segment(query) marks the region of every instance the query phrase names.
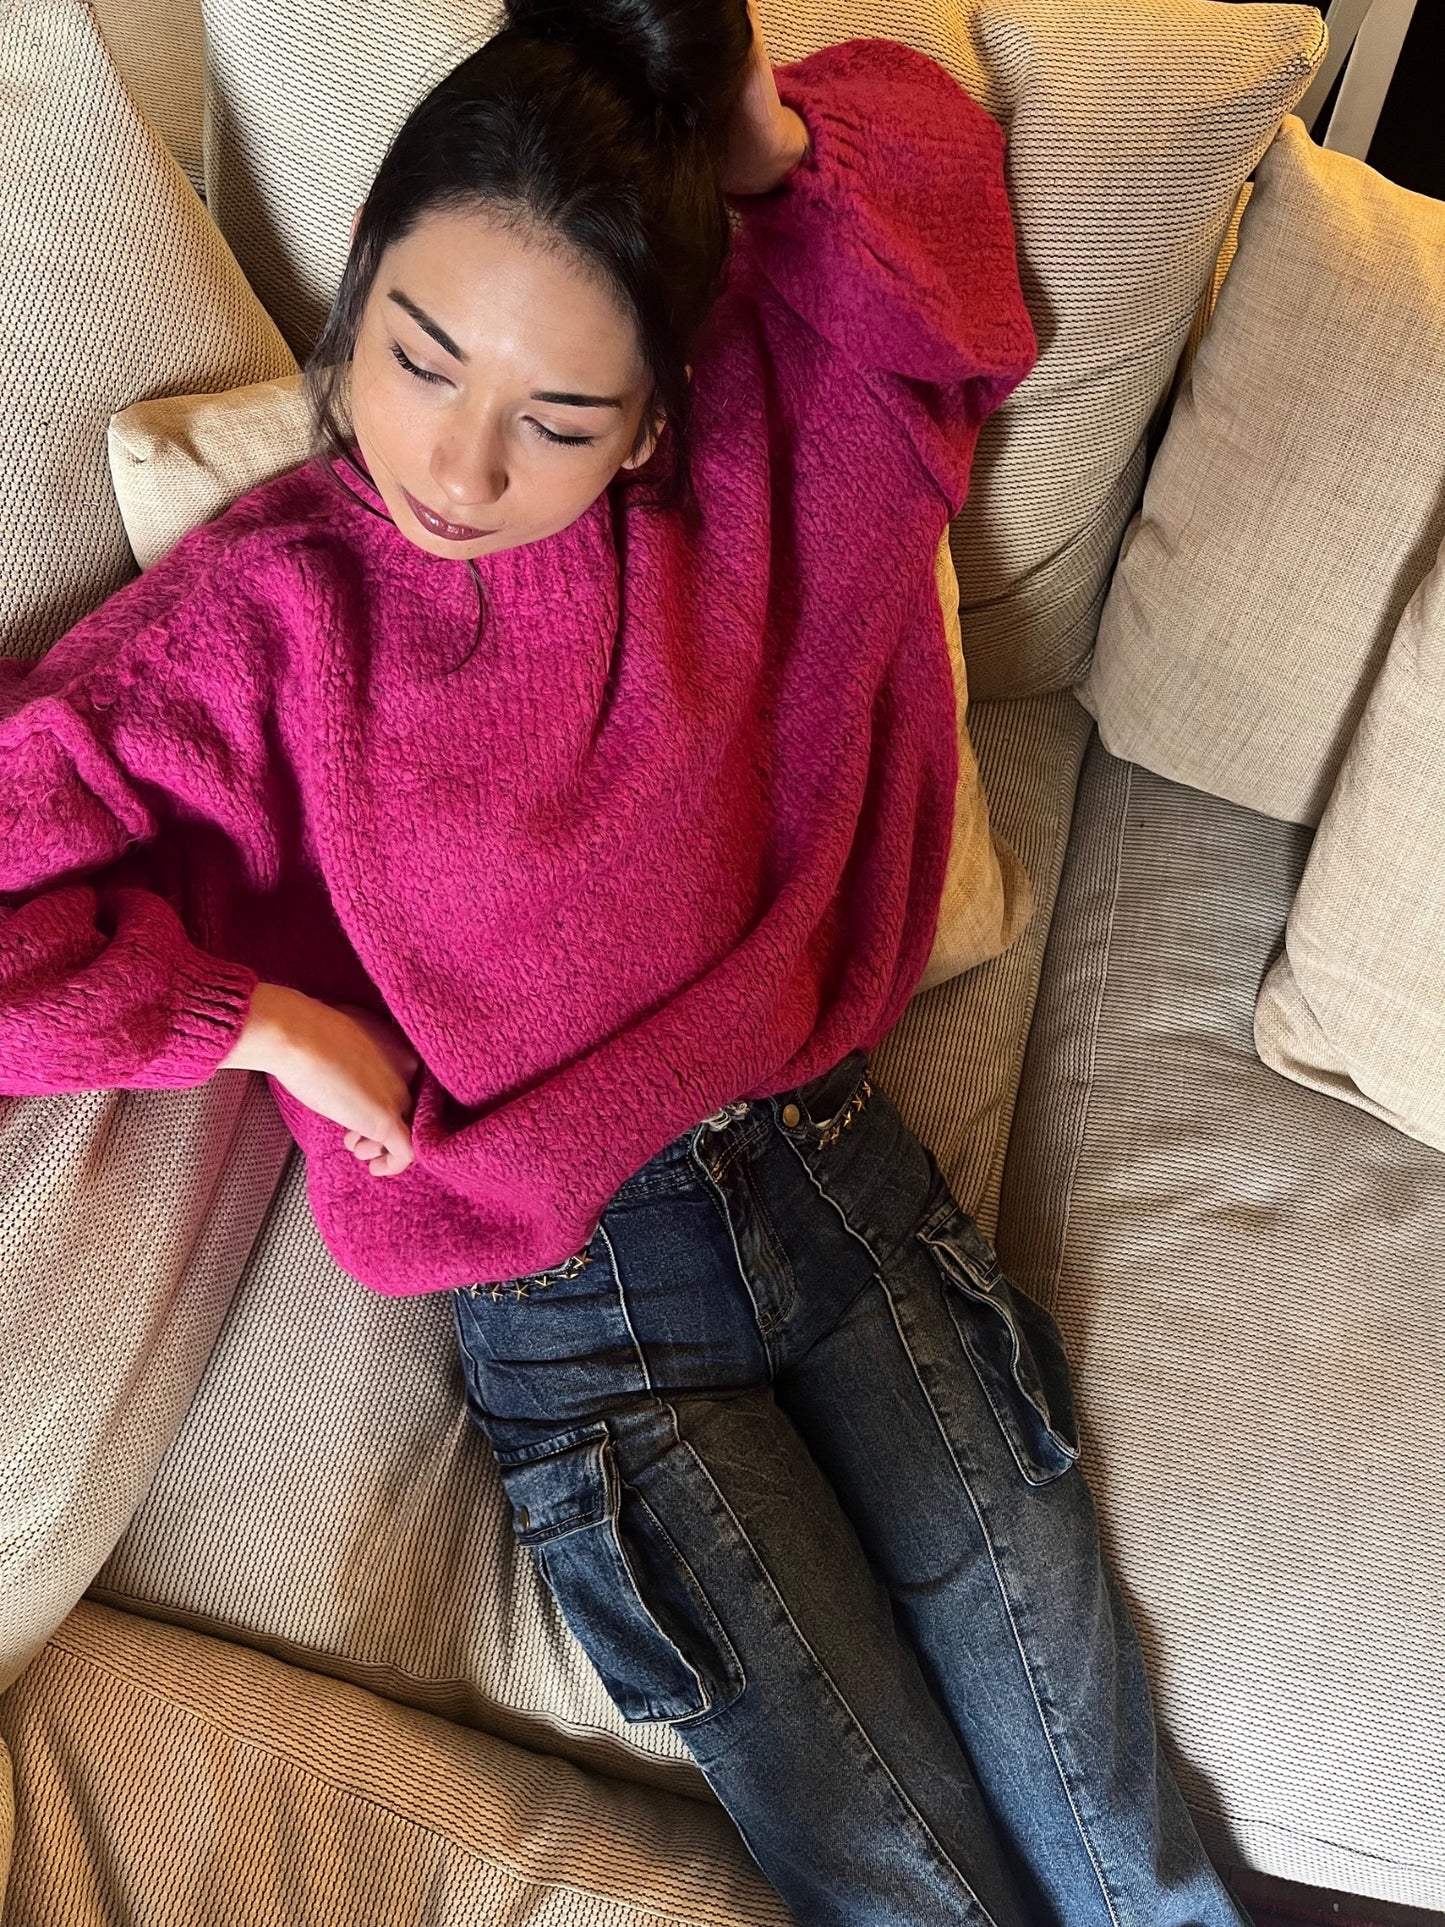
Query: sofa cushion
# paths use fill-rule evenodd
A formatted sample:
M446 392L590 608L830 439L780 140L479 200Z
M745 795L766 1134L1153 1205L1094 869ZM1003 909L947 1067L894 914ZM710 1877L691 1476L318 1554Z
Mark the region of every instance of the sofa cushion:
M393 1300L367 1292L337 1267L315 1232L299 1154L292 1160L185 1421L137 1514L90 1591L93 1599L239 1640L399 1700L622 1776L713 1797L679 1738L666 1726L627 1725L514 1534L510 1509L485 1440L467 1416L449 1299L443 1293ZM1035 880L1039 908L1017 944L1004 955L917 998L870 1060L883 1084L981 1222L992 1225L1009 1121L1089 719L1067 692L1028 703L981 705L970 715L993 810Z
M1377 1119L1279 1076L1259 1062L1253 1038L1254 998L1309 852L1309 832L1177 785L1109 755L1095 740L1087 757L1009 1149L998 1244L1008 1275L1050 1307L1063 1329L1078 1393L1087 1471L1116 1569L1140 1620L1164 1735L1207 1838L1231 1859L1284 1878L1445 1910L1445 1426L1445 1306L1439 1254L1445 1239L1445 1161Z
M253 488L306 462L309 450L309 410L299 373L212 394L176 394L143 401L116 413L108 422L107 441L112 483L133 554L142 571L153 565L192 529L214 518Z
M1299 119L1288 117L1261 164L1211 326L1180 394L1108 594L1094 658L1079 693L1109 750L1167 777L1287 820L1316 825L1400 615L1445 535L1445 204L1398 187L1357 159L1314 146Z
M12 0L0 16L0 96L5 102L6 162L0 177L0 232L5 238L0 298L8 349L0 369L0 651L33 658L135 572L107 472L105 425L112 412L159 390L224 388L295 370L293 358L167 147L126 95L84 0Z
M968 500L952 527L973 695L977 700L1042 692L1074 683L1087 661L1113 556L1144 481L1146 428L1170 381L1241 185L1324 56L1320 14L1306 5L1218 5L1216 0L848 0L771 0L766 21L770 54L779 65L853 36L898 38L937 59L1004 124L1025 294L1041 345L1038 367L981 431ZM357 0L205 0L213 119L207 174L210 206L267 306L303 356L320 330L345 261L353 210L363 199L390 137L422 94L501 24L501 12L460 0L403 0L383 10Z
M229 1072L194 1090L93 1092L0 1101L0 1345L5 1387L0 1419L0 1686L13 1679L78 1599L113 1547L185 1412L290 1142L260 1077ZM6 144L0 199L7 351L0 365L0 649L32 658L136 572L106 471L105 422L115 408L169 383L230 385L295 366L172 156L125 95L83 0L13 0L0 11L0 88Z
M620 1784L243 1648L86 1602L75 1609L21 1683L0 1699L0 1731L13 1753L20 1814L7 1920L71 1927L126 1921L161 1927L244 1921L251 1927L312 1927L319 1921L353 1921L371 1927L528 1927L659 1927L784 1927L791 1918L746 1851L732 1823L718 1806Z
M1291 1078L1366 1109L1435 1149L1445 1151L1445 762L1441 750L1445 717L1445 552L1443 547L1435 566L1407 606L1327 804L1287 920L1284 949L1265 977L1255 1010L1255 1040L1263 1061Z
M118 70L136 105L161 135L198 193L204 186L203 144L204 34L199 0L92 0L101 32Z

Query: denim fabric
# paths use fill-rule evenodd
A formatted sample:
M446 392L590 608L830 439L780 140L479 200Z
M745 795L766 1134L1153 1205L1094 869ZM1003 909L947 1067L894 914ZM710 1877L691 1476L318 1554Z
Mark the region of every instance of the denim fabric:
M664 1148L615 1192L584 1252L534 1277L452 1293L469 1410L490 1443L524 1543L624 1717L673 1725L765 1875L798 1921L834 1927L1241 1927L1159 1751L1136 1634L1102 1560L1094 1512L1081 1472L1067 1365L1055 1322L1007 1279L993 1249L856 1053L801 1089L726 1107Z

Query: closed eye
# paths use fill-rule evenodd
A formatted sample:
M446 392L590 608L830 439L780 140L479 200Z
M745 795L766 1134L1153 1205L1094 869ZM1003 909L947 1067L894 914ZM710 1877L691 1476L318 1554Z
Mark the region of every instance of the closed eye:
M399 364L408 372L419 380L428 384L442 383L445 378L424 370L413 364L399 345L393 341L390 345L390 351Z
M389 350L400 366L420 381L430 385L443 383L445 378L420 368L411 361L398 343L392 342ZM573 446L592 445L596 437L580 436L570 437L554 433L532 418L525 418L543 439L554 444Z
M557 435L532 418L524 418L548 441L562 445L589 445L597 438L589 437L572 437Z

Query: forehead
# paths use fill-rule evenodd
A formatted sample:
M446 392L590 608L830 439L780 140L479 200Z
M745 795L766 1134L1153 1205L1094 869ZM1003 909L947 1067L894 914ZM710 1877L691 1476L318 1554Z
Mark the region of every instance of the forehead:
M594 269L557 239L530 227L513 227L484 209L432 209L382 255L371 297L381 302L389 324L404 323L405 310L390 295L398 291L439 325L463 355L524 376L532 372L576 376L578 385L612 382L611 392L640 383L644 369L635 324Z

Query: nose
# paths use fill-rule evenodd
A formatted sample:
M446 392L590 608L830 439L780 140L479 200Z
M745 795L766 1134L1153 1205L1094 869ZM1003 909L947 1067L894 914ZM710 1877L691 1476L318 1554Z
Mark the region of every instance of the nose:
M498 504L507 487L507 469L499 437L484 428L473 433L448 435L434 445L431 466L432 479L445 503L458 513L458 519L464 519L464 510L483 517Z

